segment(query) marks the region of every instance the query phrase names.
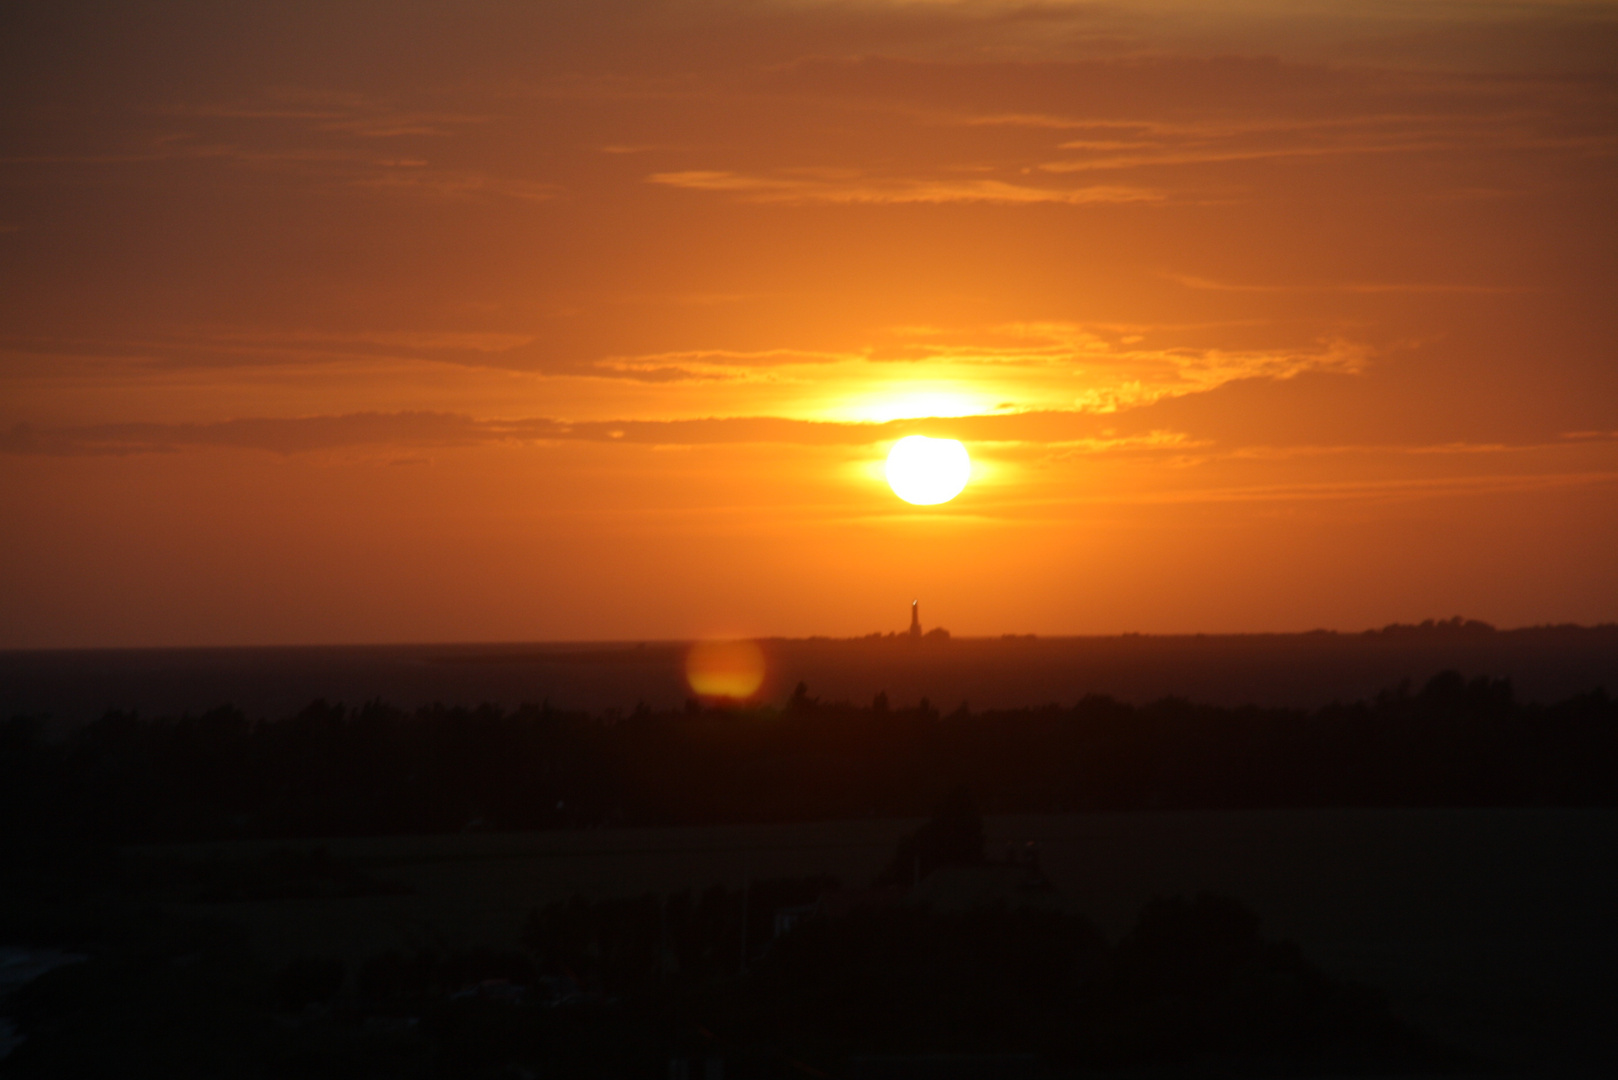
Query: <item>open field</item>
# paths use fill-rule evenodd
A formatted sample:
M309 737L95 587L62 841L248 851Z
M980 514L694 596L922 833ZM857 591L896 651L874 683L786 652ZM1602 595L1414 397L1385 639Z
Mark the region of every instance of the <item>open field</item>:
M1262 916L1269 934L1296 939L1324 968L1387 990L1396 1009L1434 1035L1500 1061L1552 1071L1591 1059L1618 1062L1618 859L1618 810L1441 809L1153 813L988 818L989 848L1033 840L1062 895L1114 937L1126 930L1140 904L1156 894L1210 890L1240 898ZM388 948L514 943L530 908L577 893L604 896L739 884L744 879L826 872L858 885L876 874L912 820L872 820L786 825L330 840L321 846L379 879L411 885L408 895L181 906L245 925L265 958L275 963L297 954L335 954L353 960ZM266 843L130 849L131 858L220 852L237 857L289 845Z

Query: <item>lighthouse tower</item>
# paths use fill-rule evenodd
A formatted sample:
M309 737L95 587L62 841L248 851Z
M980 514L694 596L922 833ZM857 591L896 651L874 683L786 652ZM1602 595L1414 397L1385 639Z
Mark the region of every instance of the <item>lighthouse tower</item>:
M919 600L912 600L912 616L908 634L913 638L920 638L922 635L921 625L919 621Z

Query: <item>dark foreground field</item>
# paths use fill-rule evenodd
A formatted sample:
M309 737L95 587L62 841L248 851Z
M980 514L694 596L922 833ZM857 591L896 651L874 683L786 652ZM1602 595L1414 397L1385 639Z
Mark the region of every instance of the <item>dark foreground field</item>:
M1140 906L1155 896L1213 891L1242 901L1262 918L1265 936L1294 939L1327 973L1386 991L1393 1011L1434 1040L1475 1056L1469 1068L1572 1076L1601 1075L1618 1062L1618 940L1611 919L1618 906L1618 810L1385 810L1381 809L1016 816L986 819L989 854L1032 843L1065 908L1087 915L1113 941L1128 930ZM184 891L146 893L143 899L187 924L195 918L241 930L262 971L283 971L301 956L338 959L350 975L378 954L521 949L529 913L575 895L600 898L669 893L776 878L826 874L860 885L877 876L914 820L870 820L806 824L329 840L317 844L343 873L374 886L336 895L251 900L251 890L206 902ZM284 844L242 843L130 848L119 856L125 866L258 865ZM107 920L106 906L128 902L86 891L54 916L65 929L75 917ZM191 944L163 963L184 964L207 950ZM32 890L25 885L8 893L15 906Z
M1511 681L1449 672L1320 709L1204 706L1173 698L1138 706L1092 694L1071 705L1001 711L826 699L800 683L781 704L578 712L312 703L289 716L259 719L231 707L169 716L113 713L54 738L44 717L17 717L0 726L0 1071L22 1077L693 1077L901 1077L1612 1075L1618 1065L1618 704L1600 687L1547 703L1522 698Z

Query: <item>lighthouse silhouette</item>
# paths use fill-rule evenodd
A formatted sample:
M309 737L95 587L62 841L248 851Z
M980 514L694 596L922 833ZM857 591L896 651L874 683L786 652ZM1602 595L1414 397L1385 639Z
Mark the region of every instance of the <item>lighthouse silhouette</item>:
M919 600L913 600L912 603L911 621L909 629L909 635L913 638L920 638L922 635L921 625L919 621Z

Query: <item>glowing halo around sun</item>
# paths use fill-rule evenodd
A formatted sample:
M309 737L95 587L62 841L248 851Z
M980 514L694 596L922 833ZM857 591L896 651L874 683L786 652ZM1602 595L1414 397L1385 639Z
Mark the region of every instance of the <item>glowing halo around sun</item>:
M950 501L963 491L971 477L971 462L965 446L959 440L914 435L899 439L890 452L886 464L886 476L891 488L900 499L915 505L936 505Z
M694 643L686 656L686 678L693 692L701 698L741 701L752 697L762 685L766 671L766 662L762 650L755 642L747 640L707 640Z

